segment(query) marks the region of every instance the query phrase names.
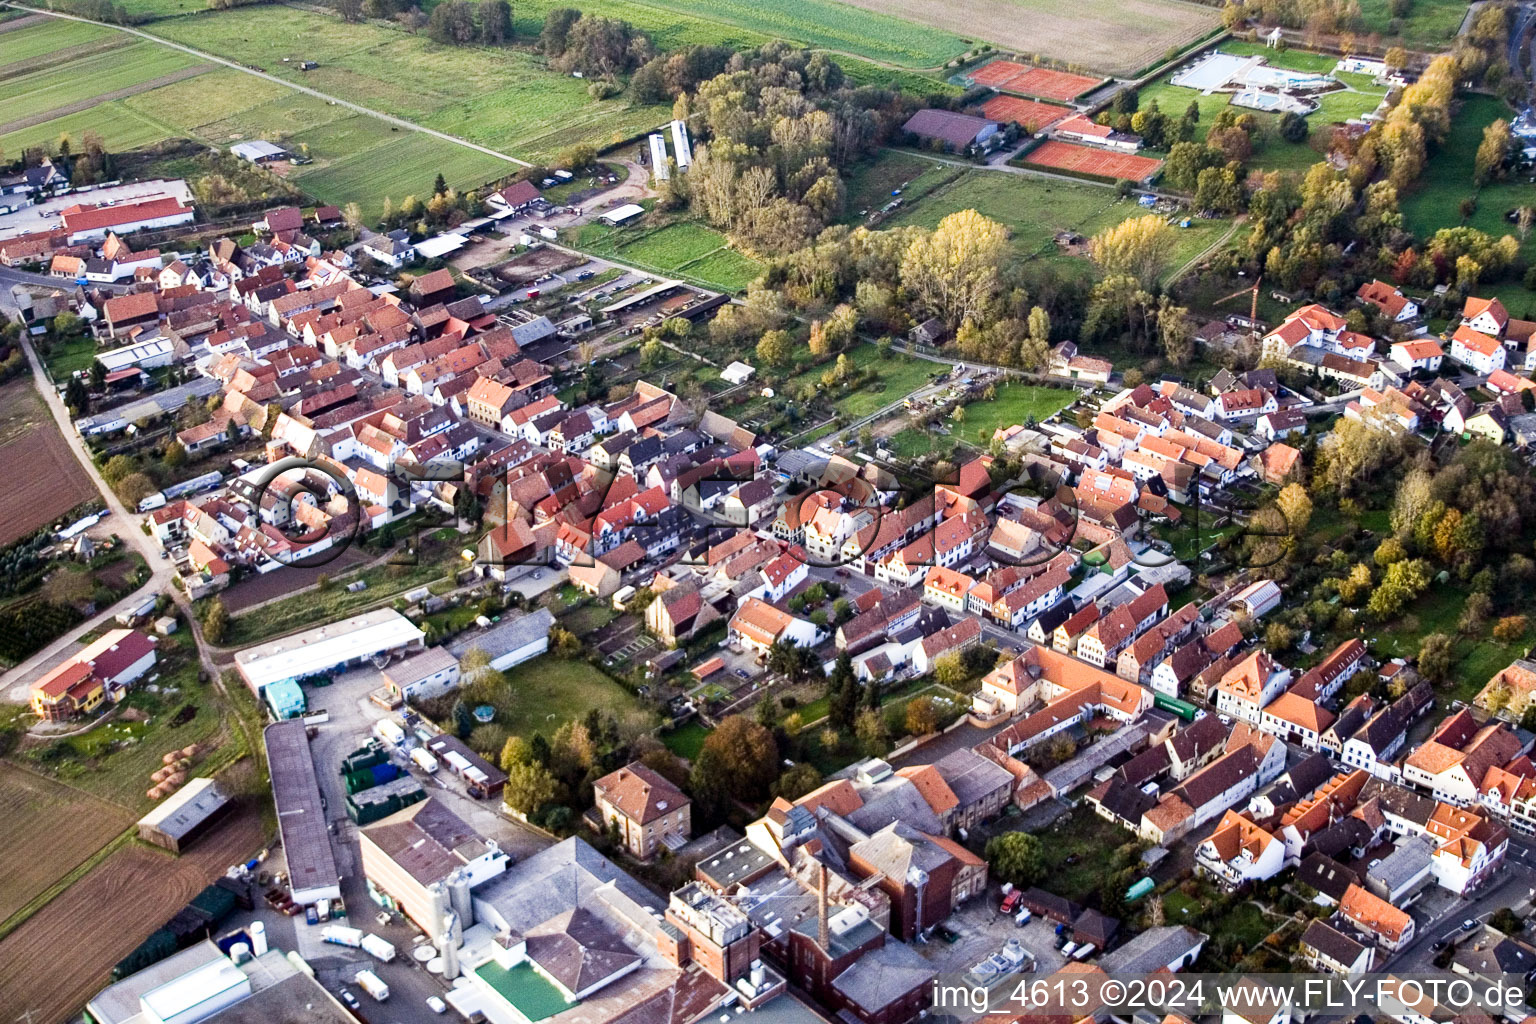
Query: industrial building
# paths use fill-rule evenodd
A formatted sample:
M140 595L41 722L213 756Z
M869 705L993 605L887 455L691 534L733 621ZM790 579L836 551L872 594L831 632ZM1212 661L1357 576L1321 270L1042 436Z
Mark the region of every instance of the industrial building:
M182 852L198 839L212 831L233 804L212 778L196 778L138 821L137 826L139 839L178 853Z
M442 803L428 798L359 830L361 861L372 899L407 916L436 940L444 928L433 888L460 886L471 888L505 871L511 860L493 841L484 839Z
M458 659L442 647L432 647L389 666L383 673L383 680L390 693L408 701L434 697L448 692L458 685L460 673Z
M234 657L241 676L260 701L267 686L285 679L299 680L330 673L363 663L377 657L422 649L424 633L394 609L382 608L242 650Z
M548 609L539 609L528 614L513 618L506 618L486 632L471 637L458 639L448 645L449 652L459 660L471 649L478 648L491 656L491 667L499 671L504 671L547 651L549 630L554 625L554 617Z
M315 767L310 753L306 727L302 719L290 719L267 726L263 733L283 851L286 860L293 902L309 905L324 899L340 899L339 873L331 843Z
M89 1018L99 1024L267 1024L301 1020L309 1024L346 1024L355 1020L312 976L313 972L297 955L266 947L264 933L250 949L234 949L228 957L211 941L203 940L103 989L85 1004Z

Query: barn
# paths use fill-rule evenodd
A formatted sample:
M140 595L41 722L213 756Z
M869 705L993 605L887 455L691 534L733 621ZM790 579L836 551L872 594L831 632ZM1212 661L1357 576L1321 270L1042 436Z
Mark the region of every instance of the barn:
M138 821L137 827L139 839L180 854L200 838L213 830L233 805L212 778L196 778Z

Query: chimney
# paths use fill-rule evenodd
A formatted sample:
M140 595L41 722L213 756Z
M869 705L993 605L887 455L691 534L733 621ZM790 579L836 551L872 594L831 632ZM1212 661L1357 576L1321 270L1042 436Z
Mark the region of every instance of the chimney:
M827 867L822 862L819 866L818 895L818 941L823 953L830 952L830 944L828 924L827 885Z

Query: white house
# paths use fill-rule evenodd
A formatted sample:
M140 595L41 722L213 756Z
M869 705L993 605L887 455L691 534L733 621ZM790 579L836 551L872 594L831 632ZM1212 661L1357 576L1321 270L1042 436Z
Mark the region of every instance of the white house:
M1497 338L1464 324L1456 329L1451 338L1450 358L1470 368L1476 373L1487 375L1496 370L1505 368L1505 349Z

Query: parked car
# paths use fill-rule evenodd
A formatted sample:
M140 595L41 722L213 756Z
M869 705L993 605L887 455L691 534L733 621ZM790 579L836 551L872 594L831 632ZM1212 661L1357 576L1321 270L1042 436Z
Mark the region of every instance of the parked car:
M436 1014L442 1014L446 1012L447 1007L444 1001L440 998L436 996L429 996L426 1000L426 1005Z
M1462 922L1461 929L1462 931L1467 932L1474 930L1478 925L1477 919L1467 919Z
M1016 916L1015 921L1016 926L1021 928L1028 924L1032 918L1032 914L1028 907L1020 910Z
M360 1010L360 1002L354 993L347 989L342 989L340 995L342 1002L350 1009L354 1011Z

